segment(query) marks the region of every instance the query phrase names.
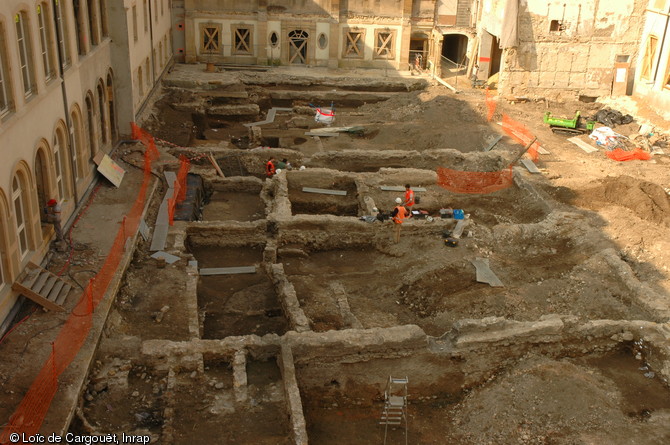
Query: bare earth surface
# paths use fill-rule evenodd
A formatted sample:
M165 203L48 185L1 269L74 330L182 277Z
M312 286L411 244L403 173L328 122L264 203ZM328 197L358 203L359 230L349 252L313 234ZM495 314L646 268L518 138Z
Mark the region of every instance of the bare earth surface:
M517 186L488 195L458 195L425 180L420 206L435 215L443 207L463 208L470 216L469 234L453 249L444 246L441 237L412 232L393 245L390 226L375 223L388 240L377 245L324 250L305 245L282 246L278 256L314 331L323 332L350 328L333 294L346 293L350 310L363 329L418 324L428 335L439 337L461 320L496 316L521 321L539 320L545 314L560 314L584 320L643 320L667 323L670 312L670 178L670 156L658 153L649 161L614 162L601 150L588 154L541 123L545 110L564 116L594 112L601 104L528 102L510 103L500 98L492 123L487 121L483 91L469 89L457 95L434 85L425 90L397 93L384 102L342 108L336 125L364 125L365 134L320 139L324 150L316 149L312 140L296 142L306 129L282 134L306 165L318 151L455 149L472 158L503 130L497 123L504 112L527 127L547 151L537 162L541 175L516 170L537 195ZM148 243L141 241L109 319L71 432L148 432L159 442L164 429L165 395L170 390L180 403L173 407L175 444L237 443L258 444L288 444L288 422L280 372L273 360L248 362L249 400L243 409L235 404L231 362L208 356L202 373L180 372L169 378L165 370L144 366L140 351L142 341L153 339L189 341L189 314L184 300L186 259L164 267L149 257ZM670 393L667 384L647 369L633 347L598 355L554 357L531 353L512 366L491 370L490 378L479 385L412 401L410 377L409 444L670 444ZM198 311L202 338L215 340L238 335L284 334L288 328L269 276L259 275L201 278L198 284ZM353 386L352 399L334 397L328 388L303 390L303 402L310 444L379 444L384 434L378 423L382 394ZM33 339L51 335L56 327L39 311L0 346L4 358L0 368L3 419L8 418L31 380L30 366L21 365L21 376L12 371L24 353L36 351L36 364L49 350L32 351ZM118 225L117 210L104 202L111 190L104 189L94 200L93 211L76 227L73 275L97 268L104 243L94 216ZM258 195L216 190L204 210L205 221L254 221L266 217L263 202ZM171 91L158 100L146 127L156 135L179 144L201 144L184 122L188 115L171 108L166 98L176 99L179 94ZM359 215L357 201L306 197L298 183L288 183L294 214ZM204 268L262 264L260 248L230 249L191 246L189 252ZM482 170L512 159L521 146L505 136L489 158L481 160ZM471 259L486 256L505 288L476 282ZM613 259L623 259L627 272L649 288L646 300L633 299L627 277L612 269ZM221 146L247 134L239 122L219 122ZM356 191L356 182L345 176L314 185ZM358 178L372 189L383 181L375 169ZM634 109L635 116L660 127L667 124L643 109ZM380 207L390 208L395 194L372 192ZM50 268L61 268L68 254L56 254ZM392 443L402 443L402 430L389 430ZM154 222L159 201L153 202L147 220ZM288 115L266 130L267 134L287 123ZM637 132L636 123L616 131ZM366 373L376 373L374 361L369 362ZM262 97L263 87L247 88ZM624 100L616 105L636 106ZM414 165L389 165L409 169Z

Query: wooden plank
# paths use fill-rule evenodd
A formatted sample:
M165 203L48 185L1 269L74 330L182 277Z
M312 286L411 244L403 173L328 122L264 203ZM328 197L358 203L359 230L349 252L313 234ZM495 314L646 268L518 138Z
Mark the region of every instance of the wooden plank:
M40 275L40 273L41 269L39 269L33 268L35 269L27 270L25 277L21 282L22 285L26 287L31 288L32 286ZM26 269L28 269L29 266L28 265Z
M390 191L403 192L406 190L404 186L380 186L381 191ZM416 192L426 192L427 190L426 188L422 187L412 187L412 190Z
M65 285L56 299L56 304L63 306L64 303L72 287L70 284L65 284Z
M494 148L502 138L503 137L502 135L498 135L488 146L484 148L484 151L487 152Z
M167 184L169 188L173 188L175 182L177 178L175 173L170 171L164 171L164 176L167 182Z
M239 274L256 273L256 266L243 266L241 267L212 268L204 268L200 269L199 274L202 276L220 275L233 274Z
M210 161L210 162L216 170L217 174L223 178L225 178L225 176L221 169L220 168L217 161L212 153L210 153L208 157Z
M469 261L475 266L476 270L476 278L477 282L481 282L486 283L493 287L504 287L503 283L499 279L493 272L490 268L488 258L478 258Z
M34 285L29 288L34 292L38 294L46 282L50 275L49 271L43 270L42 271L39 278Z
M180 260L180 257L173 255L167 253L162 251L159 251L150 256L152 257L151 258L159 259L160 258L164 259L167 264L172 264L175 262Z
M308 136L319 137L338 137L339 135L339 133L328 133L318 132L318 133L310 131L311 132L305 132L304 134Z
M150 251L160 251L164 249L167 238L168 228L168 223L164 224L158 224L154 227L154 231L150 248Z
M312 193L325 194L332 195L347 196L347 191L337 190L323 189L317 188L303 187L302 190L303 192Z
M44 297L48 299L48 296L55 284L58 280L58 277L54 275L51 275L47 281L45 285L38 293Z
M599 150L586 142L582 140L577 136L576 137L568 138L567 141L571 142L579 147L587 153L597 152Z
M42 294L44 296L49 300L56 302L56 300L61 290L64 286L66 284L62 279L58 279L51 291L48 295Z
M28 298L47 309L58 312L63 312L66 310L62 307L36 293L30 289L23 286L19 283L15 282L12 286L13 289L19 292L27 298Z
M522 159L520 162L527 168L530 173L537 174L541 173L539 169L537 167L533 162L532 160L528 159Z

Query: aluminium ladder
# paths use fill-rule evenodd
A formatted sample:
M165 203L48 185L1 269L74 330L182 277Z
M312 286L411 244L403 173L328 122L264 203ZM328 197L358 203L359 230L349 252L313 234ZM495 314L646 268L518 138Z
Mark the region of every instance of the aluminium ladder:
M408 427L407 404L407 390L408 378L396 378L389 376L384 394L385 398L385 403L381 418L380 424L384 426L384 445L386 445L388 430L389 425L404 425L404 429L405 445L408 443Z

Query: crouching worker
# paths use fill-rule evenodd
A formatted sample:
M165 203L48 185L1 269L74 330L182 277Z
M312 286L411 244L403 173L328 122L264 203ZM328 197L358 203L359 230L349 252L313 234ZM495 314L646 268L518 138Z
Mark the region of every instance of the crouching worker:
M58 203L56 199L50 199L47 203L47 222L53 224L55 232L57 236L57 241L63 241L63 236L61 224L61 207Z
M275 158L271 158L267 161L266 166L266 174L268 178L272 177L275 173L276 171L275 162Z
M408 216L408 212L402 204L403 200L399 197L395 200L397 205L391 213L391 217L393 221L394 225L394 242L399 244L401 225L406 217Z

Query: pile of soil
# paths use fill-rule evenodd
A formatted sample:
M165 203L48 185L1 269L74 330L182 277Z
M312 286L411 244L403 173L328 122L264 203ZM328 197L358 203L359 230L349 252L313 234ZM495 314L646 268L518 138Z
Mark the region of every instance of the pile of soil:
M653 409L642 408L639 412L627 412L640 407L644 402L632 400L619 389L615 378L590 366L565 360L554 360L543 357L533 357L511 370L500 379L481 389L474 390L454 410L455 435L461 444L580 444L593 443L622 444L627 443L654 444L667 442L667 425L663 428L663 422L668 409L661 409L657 416ZM638 394L638 398L652 397Z
M599 181L597 186L579 192L576 204L595 210L611 205L617 205L630 209L637 217L651 222L670 226L670 198L664 189L660 185L624 175L615 177L610 176Z

